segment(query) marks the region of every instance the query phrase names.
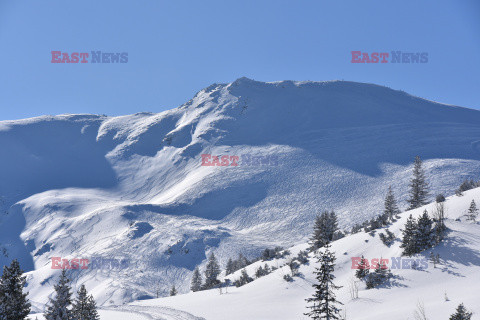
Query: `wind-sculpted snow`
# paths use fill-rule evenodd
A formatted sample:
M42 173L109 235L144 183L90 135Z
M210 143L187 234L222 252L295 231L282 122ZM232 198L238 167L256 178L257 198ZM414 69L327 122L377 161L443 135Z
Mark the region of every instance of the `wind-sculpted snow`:
M257 256L262 248L278 245L288 246L303 242L310 236L312 219L322 210L337 210L343 228L381 213L384 194L390 184L400 200L405 201L414 156L420 155L424 160L431 187L431 197L441 192L450 194L466 178L477 177L480 172L480 111L431 102L380 86L342 81L264 83L242 78L230 84L216 84L202 90L183 106L160 113L146 113L117 117L86 115L48 116L24 120L0 122L0 205L3 213L0 217L0 256L0 266L15 257L20 259L23 268L30 272L28 280L31 300L45 303L59 272L51 268L51 257L81 258L86 257L125 258L133 263L121 270L71 270L75 285L84 282L103 306L166 294L173 284L182 292L188 291L190 275L195 266L204 264L206 255L214 251L222 263L240 252L249 257ZM244 161L237 166L202 166L202 155L276 158L277 162L250 164Z

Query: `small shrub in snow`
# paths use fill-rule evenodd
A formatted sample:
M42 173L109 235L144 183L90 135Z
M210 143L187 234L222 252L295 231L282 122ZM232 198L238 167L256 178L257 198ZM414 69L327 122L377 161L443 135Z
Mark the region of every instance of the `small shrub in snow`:
M446 199L444 195L442 194L438 194L436 197L436 202L438 203L445 202Z
M301 264L307 264L309 261L308 253L309 252L301 250L303 251L300 251L295 259Z
M296 260L292 260L287 263L291 271L291 275L294 277L299 275L299 271L300 265Z
M293 279L290 274L285 274L283 277L284 280L288 282L292 282L293 280Z
M385 245L389 247L394 241L395 239L395 235L388 229L385 230L386 234L386 236L384 233L380 233L379 236L381 240Z
M290 252L289 251L284 249L281 247L277 247L273 249L270 249L268 248L264 250L261 257L263 261L268 261L268 260L284 258L285 256L290 255Z

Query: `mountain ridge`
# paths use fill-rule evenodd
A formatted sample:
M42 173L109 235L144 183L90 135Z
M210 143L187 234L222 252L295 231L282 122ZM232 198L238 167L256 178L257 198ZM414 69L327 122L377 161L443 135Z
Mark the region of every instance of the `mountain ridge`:
M431 182L431 197L438 193L452 193L465 178L477 177L480 172L480 111L435 103L381 86L341 82L283 82L267 83L241 78L233 83L213 85L202 90L182 106L159 113L143 113L114 117L99 115L67 115L0 122L0 146L7 151L0 161L0 191L8 214L0 215L0 245L10 256L0 258L0 264L5 264L13 257L18 257L29 274L32 300L45 302L55 271L50 268L51 256L120 256L144 263L115 274L93 270L77 273L73 283L87 283L102 306L155 295L159 288L166 291L173 283L182 293L188 289L188 278L195 265L203 265L207 254L214 251L222 263L240 252L251 258L265 247L279 245L288 246L303 242L310 236L311 224L316 214L325 209L338 211L343 229L371 218L380 213L386 189L391 184L399 200L405 204L413 159L418 154L425 160L425 167ZM278 156L278 165L241 165L236 167L202 167L201 154L244 156Z

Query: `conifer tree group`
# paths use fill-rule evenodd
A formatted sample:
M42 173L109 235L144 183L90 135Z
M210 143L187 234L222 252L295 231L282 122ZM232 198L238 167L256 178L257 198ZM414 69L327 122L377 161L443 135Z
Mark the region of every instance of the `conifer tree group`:
M72 301L72 295L70 283L70 279L67 277L66 270L62 270L60 278L58 282L54 287L55 291L55 296L49 300L44 316L46 320L99 320L96 303L93 297L88 294L84 285L79 288L76 299ZM27 298L28 293L23 292L26 284L26 278L23 273L17 260L13 260L10 266L5 266L0 281L0 320L25 320L30 312L31 306Z
M77 297L73 302L70 282L65 269L63 269L58 282L54 287L55 292L55 296L49 299L49 303L45 312L44 313L45 320L99 320L96 304L93 296L89 295L88 294L84 285L81 286L77 293Z
M85 285L82 284L80 288L77 293L77 298L73 301L72 306L72 320L99 320L99 315L98 315L96 303L92 295L88 295Z
M329 212L324 210L321 215L317 216L314 225L314 232L313 236L310 240L310 250L315 251L329 243L334 240L334 236L336 231L338 231L338 224L337 217L334 211Z
M424 210L423 214L416 220L410 215L402 232L403 236L402 241L401 248L403 248L403 254L409 256L419 253L437 244L440 239L443 238L442 234L444 231L442 225L437 223L434 226L434 221L429 216L427 210ZM441 232L436 229L441 228Z
M20 264L17 260L13 260L9 266L4 266L2 275L0 279L0 320L24 320L30 312L31 305L27 298L28 293L23 292L26 282L26 278L23 274L23 272L20 268Z

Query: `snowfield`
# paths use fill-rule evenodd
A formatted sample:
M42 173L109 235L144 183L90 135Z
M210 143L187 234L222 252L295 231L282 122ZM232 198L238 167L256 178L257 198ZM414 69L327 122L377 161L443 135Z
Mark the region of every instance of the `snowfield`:
M480 189L465 192L462 197L455 196L447 198L446 204L448 219L446 224L449 229L448 236L440 245L415 257L428 259L431 251L435 254L439 254L441 263L435 268L429 260L427 270L391 269L394 276L391 284L375 289L366 289L363 282L359 282L359 294L357 299L352 299L349 292L349 284L354 277L351 258L364 256L366 259L400 257L402 250L400 244L401 231L410 213L416 218L426 209L431 213L435 204L430 204L424 207L403 213L398 221L388 228L397 235L397 239L391 247L386 247L380 240L378 234L385 229L378 229L374 236L362 232L348 236L334 242L331 249L336 252L337 260L335 283L343 287L337 292L337 299L342 302L348 319L359 320L373 320L388 319L397 320L414 319L413 314L419 302L423 303L428 319L443 320L449 317L460 303L464 303L469 310L474 312L473 320L480 314L480 298L477 291L480 286L480 223L467 222L464 216L472 199L480 202ZM302 265L300 271L302 275L294 278L294 282L286 282L282 276L290 273L288 266L283 266L288 259L297 255L298 251L306 249L308 245L302 244L291 248L289 257L266 262L271 266L280 267L272 273L239 288L230 287L221 294L218 289L185 294L172 297L137 302L121 307L125 310L137 310L168 307L186 311L209 320L277 320L310 319L302 315L306 310L305 299L313 294L312 283L316 282L313 272L317 264L314 258L308 265ZM249 265L246 269L249 275L253 276L258 266L263 266L265 262L260 261ZM240 271L227 277L233 280L240 276Z
M158 303L151 298L167 296L172 284L182 293L189 292L190 278L196 265L204 266L207 254L214 252L222 264L241 253L250 258L257 257L264 248L279 245L289 247L305 243L310 236L314 217L324 209L337 211L342 229L380 214L387 187L391 185L400 203L405 204L414 156L421 155L429 180L432 198L439 193L452 194L465 178L478 178L480 171L480 111L432 102L381 86L343 81L311 82L288 81L265 83L242 78L228 84L215 84L202 90L183 106L160 113L146 113L117 117L94 115L64 115L0 122L0 254L0 265L17 257L27 274L29 296L36 310L41 311L60 272L52 268L52 257L87 259L99 258L128 260L127 268L71 270L75 291L83 282L103 309L139 300L146 304ZM311 266L304 266L301 271L306 277L291 283L283 283L281 271L217 298L229 301L245 291L245 305L232 306L229 319L255 312L264 317L263 310L292 319L301 318L305 297L310 296ZM455 280L459 288L467 292L471 286L460 287L461 281L472 283L471 277L462 277L438 270L421 272L415 293L404 294L410 287L409 281L397 288L399 303L369 296L382 290L362 292L359 301L345 302L349 314L371 305L365 318L397 306L408 309L402 319L409 317L417 299L422 299L430 312L449 309L456 301L454 289L447 289L451 301L437 307L427 294L438 294L440 303L445 290L425 283L432 276ZM208 295L218 295L217 291L160 299L162 305L210 319L221 316L219 309L201 307ZM240 161L240 166L202 166L202 154L237 156L277 157L279 164L266 164L260 161L252 165ZM348 257L379 241L364 234L336 242L339 264L347 268ZM476 246L477 227L451 221L453 247ZM453 255L449 263L459 271L476 270L478 255L468 256L468 248ZM398 247L386 248L379 246L375 255L399 255ZM275 296L276 311L261 303L262 297ZM469 269L462 268L461 256L468 260ZM474 305L465 299L465 304L473 310ZM339 295L342 301L347 301L343 291ZM463 199L451 199L452 206Z

